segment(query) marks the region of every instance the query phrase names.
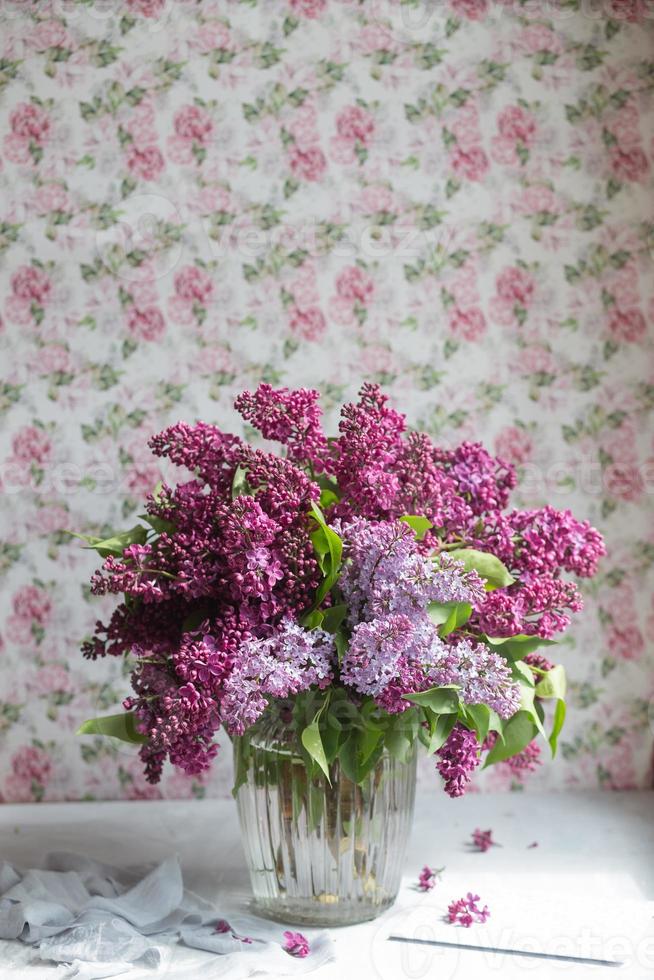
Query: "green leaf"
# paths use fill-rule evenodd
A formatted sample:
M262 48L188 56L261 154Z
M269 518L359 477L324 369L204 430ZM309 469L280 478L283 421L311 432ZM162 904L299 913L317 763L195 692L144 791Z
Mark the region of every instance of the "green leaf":
M340 748L338 755L339 763L347 778L355 783L360 784L376 763L384 748L380 740L364 761L363 757L364 751L368 751L372 737L359 732L353 731Z
M459 702L457 690L452 687L435 687L426 691L417 693L403 695L403 698L421 706L429 708L436 714L456 714L459 710Z
M251 752L251 745L248 736L235 736L234 741L235 756L234 761L235 778L234 785L232 789L232 796L236 799L240 787L246 783L250 760Z
M324 613L320 610L313 610L305 615L300 621L300 623L306 630L312 630L321 627L323 623Z
M371 716L380 714L380 709L374 700L368 699L362 705L360 711L360 717L365 727L379 732L383 731L383 727L379 722L379 718L376 719Z
M479 742L483 743L487 736L491 725L491 709L484 704L463 705L464 720L467 724L474 729L477 735Z
M80 726L76 733L78 735L100 735L112 737L131 743L142 744L147 743L148 737L136 731L135 722L135 717L132 713L128 712L109 716L101 717L87 720Z
M528 665L521 661L515 661L511 666L514 679L518 681L520 685L521 697L521 710L527 713L531 718L538 732L546 739L548 738L543 726L543 713L541 708L535 701L535 683L533 678L533 674Z
M347 614L347 606L344 604L338 604L323 610L323 617L322 628L328 632L335 634L343 622Z
M311 535L311 539L324 575L323 581L317 591L314 603L315 607L319 606L321 602L337 581L340 569L342 554L342 542L337 533L327 524L320 508L312 500L311 505L311 516L319 526Z
M428 531L434 527L433 523L424 516L414 515L404 515L399 519L410 526L414 532L415 538L419 541L423 539Z
M368 727L359 735L359 756L361 765L365 765L378 745L384 733L379 728Z
M301 737L302 744L311 758L318 764L328 781L330 783L329 772L329 767L327 762L320 732L319 724L317 718L303 730Z
M119 533L105 539L80 534L71 531L67 532L73 536L88 542L90 549L96 550L101 557L105 558L111 556L122 556L124 549L132 544L142 544L146 543L147 533L146 528L141 525L136 525L127 531Z
M340 498L338 496L332 489L327 488L322 490L321 489L320 500L320 505L321 509L325 509L333 504L338 502Z
M313 500L311 503L311 514L325 534L328 550L334 566L339 565L342 557L342 542L340 538L332 528L327 523L320 509Z
M429 716L430 724L430 737L427 746L427 751L430 755L435 753L444 744L455 725L458 719L456 714L445 714L437 716L430 712Z
M520 659L542 646L547 646L556 645L556 641L548 640L535 636L519 634L512 637L502 638L487 637L486 642L493 646L501 648L499 652L509 660L515 660Z
M209 613L207 608L203 607L192 612L185 618L182 624L182 632L194 632L208 617Z
M166 532L173 534L176 530L176 525L170 521L157 516L147 514L143 514L138 517L147 523L159 534Z
M535 691L536 697L545 698L555 698L561 700L565 699L566 689L566 675L563 665L556 665L544 675L536 685Z
M341 736L342 728L337 718L328 718L326 724L321 731L321 737L325 754L328 765L333 763L338 753Z
M454 603L456 602L440 603L433 602L428 604L428 613L432 622L441 626L439 632L442 637L449 635L452 631L465 624L469 619L472 613L472 606L468 603L464 602Z
M526 685L531 688L535 688L535 683L533 674L528 665L521 660L517 660L511 664L511 669L514 679Z
M385 735L384 741L384 745L388 752L401 763L407 760L412 744L407 735L397 730L392 730Z
M446 603L430 602L427 608L428 614L431 620L435 625L439 626L447 621L451 614L453 607L457 604L452 602Z
M339 630L334 635L334 642L336 647L339 665L342 661L348 646L347 638Z
M533 739L536 733L536 728L530 713L520 710L504 725L503 740L498 739L486 758L485 767L504 760L522 751Z
M553 726L548 740L553 758L556 754L558 743L558 737L563 727L566 715L566 703L562 700L557 700L555 711L554 710Z
M466 572L475 569L486 582L486 589L491 590L509 586L516 581L503 563L494 555L473 549L456 549L449 552L452 557L463 562Z

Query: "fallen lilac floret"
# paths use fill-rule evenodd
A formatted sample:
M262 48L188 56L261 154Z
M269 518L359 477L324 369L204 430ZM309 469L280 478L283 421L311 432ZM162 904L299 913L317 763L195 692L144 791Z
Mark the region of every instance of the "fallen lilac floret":
M240 936L235 932L227 921L223 919L217 921L214 927L214 932L221 934L230 934L232 938L245 944L252 944L253 940L249 937Z
M426 865L425 865L421 871L418 880L417 888L422 891L426 892L432 889L443 872L444 868L433 869Z
M453 924L458 924L468 929L474 923L485 923L490 916L488 907L479 908L478 904L480 897L470 892L465 897L451 902L448 907L447 921Z
M298 932L286 931L283 934L285 941L283 945L283 949L292 956L299 958L304 958L309 955L310 950L310 946L308 941L304 935Z
M475 849L481 852L485 852L493 846L500 846L492 838L492 830L487 830L483 831L479 829L475 829L472 834L472 842Z

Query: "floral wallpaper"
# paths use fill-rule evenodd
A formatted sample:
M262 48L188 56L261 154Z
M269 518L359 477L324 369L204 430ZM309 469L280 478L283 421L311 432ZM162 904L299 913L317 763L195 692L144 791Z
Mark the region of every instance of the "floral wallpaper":
M654 275L654 10L643 0L607 0L602 4L469 0L440 1L264 0L205 2L154 0L7 0L0 11L0 347L0 473L4 504L0 536L0 800L12 801L225 794L230 784L229 747L208 780L193 780L171 771L158 788L146 785L131 747L73 735L82 719L114 709L128 689L119 662L90 665L79 656L79 643L107 608L86 589L95 558L63 529L94 532L132 521L162 472L145 447L149 435L180 418L238 427L232 397L259 382L320 387L328 415L366 379L382 382L412 422L447 443L477 438L518 465L522 481L519 504L568 506L605 532L609 549L598 579L586 591L586 611L564 651L572 688L572 708L557 759L531 776L524 789L649 786L654 732L654 609L652 602L654 455ZM500 767L478 778L478 789L521 787ZM422 778L438 778L426 759Z

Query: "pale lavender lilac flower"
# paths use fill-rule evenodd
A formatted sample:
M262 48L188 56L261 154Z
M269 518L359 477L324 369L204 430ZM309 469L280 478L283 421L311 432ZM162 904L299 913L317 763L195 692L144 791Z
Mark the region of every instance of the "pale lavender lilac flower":
M520 707L520 686L513 681L510 669L505 659L486 645L463 638L450 646L450 655L447 670L437 682L441 687L445 684L457 684L461 701L468 704L484 704L496 711L501 718L510 718Z
M403 521L375 522L360 518L340 527L344 545L344 565L340 585L348 604L350 620L353 625L362 620L369 620L391 613L399 613L412 617L424 617L428 602L469 602L473 605L484 598L483 582L475 571L465 572L463 565L446 554L431 558L420 554L410 526Z
M406 616L398 614L391 614L369 622L361 622L354 628L350 642L341 665L341 679L362 694L379 695L398 672L400 659L409 642L413 631L410 619Z
M332 636L321 629L306 630L287 618L269 637L247 640L238 650L238 660L226 682L220 707L223 724L231 734L241 734L261 716L267 704L266 695L283 699L315 685L324 688L333 678L334 645Z
M392 614L356 626L341 666L341 678L361 693L380 698L386 710L402 710L401 695L430 688L456 685L461 702L469 704L485 703L504 718L510 717L520 707L520 688L513 680L506 661L487 646L465 638L447 643L440 638L436 628L427 617L412 620L402 614ZM387 688L394 683L394 709L384 696ZM410 703L404 700L404 709Z

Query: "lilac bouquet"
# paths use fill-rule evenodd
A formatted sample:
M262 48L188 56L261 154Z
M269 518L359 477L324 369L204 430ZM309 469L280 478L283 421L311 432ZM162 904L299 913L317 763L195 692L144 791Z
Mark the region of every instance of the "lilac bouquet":
M343 406L338 437L323 434L317 391L278 389L262 383L255 393L243 392L235 405L249 425L284 448L283 456L261 450L211 425L177 423L149 441L153 453L191 471L189 482L160 486L148 498L142 524L103 539L86 539L105 561L91 581L94 594L124 594L107 625L100 623L82 650L89 659L107 655L130 658L133 693L124 702L125 714L87 721L79 732L108 734L138 743L149 781L158 781L166 758L189 773L206 771L217 753L216 736L220 729L244 739L268 710L281 711L311 774L327 773L336 759L347 776L359 784L385 750L402 760L419 738L433 755L448 795L461 796L476 766L509 760L518 771L531 768L539 750L534 740L541 734L554 752L565 714L565 672L536 651L552 644L582 604L578 588L562 575L593 576L604 547L600 533L565 510L505 510L516 478L512 467L471 442L450 451L436 447L426 435L410 430L376 385L364 384L357 403Z

